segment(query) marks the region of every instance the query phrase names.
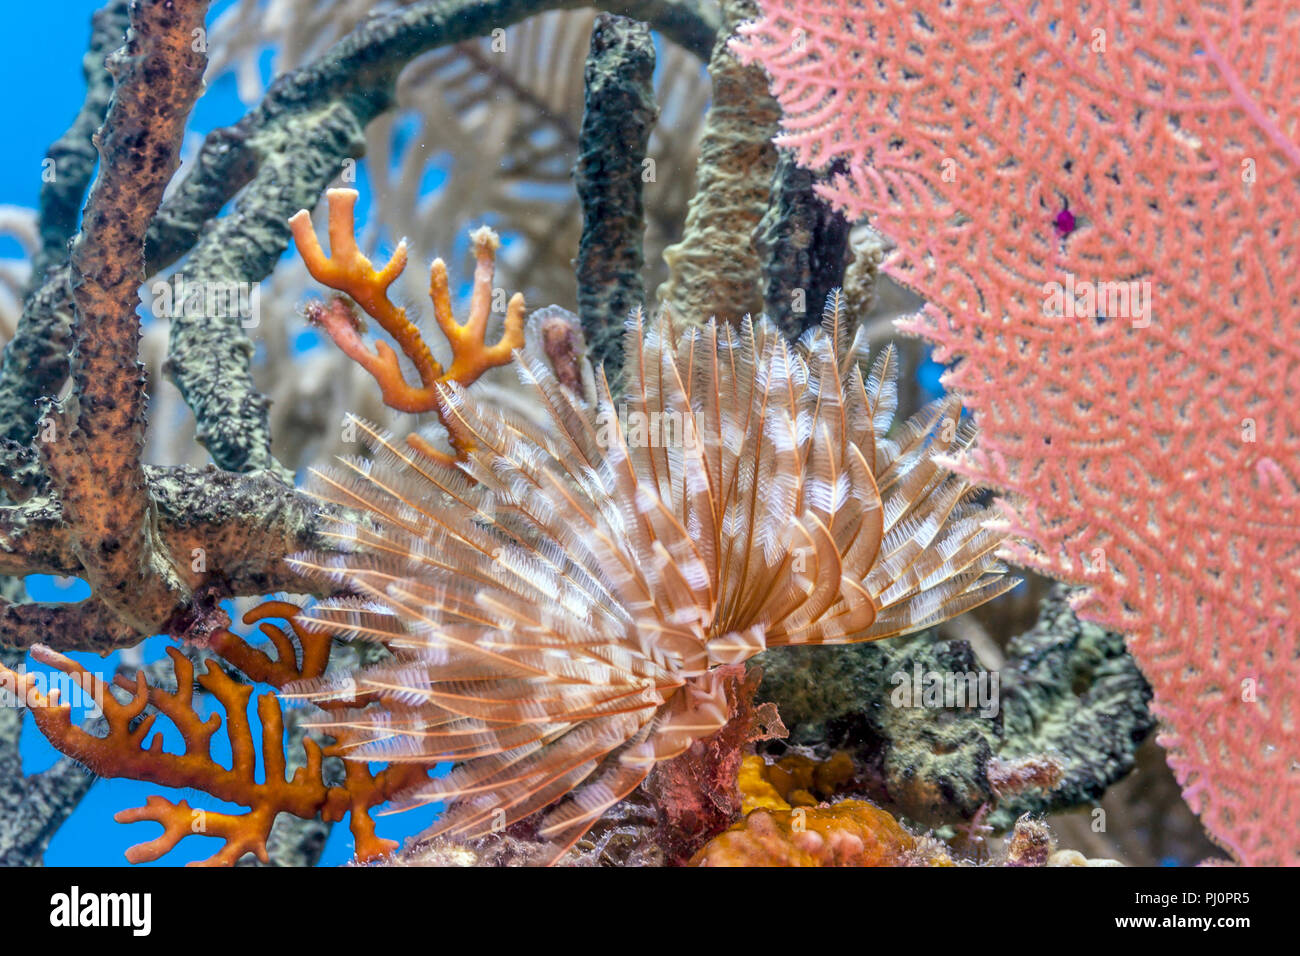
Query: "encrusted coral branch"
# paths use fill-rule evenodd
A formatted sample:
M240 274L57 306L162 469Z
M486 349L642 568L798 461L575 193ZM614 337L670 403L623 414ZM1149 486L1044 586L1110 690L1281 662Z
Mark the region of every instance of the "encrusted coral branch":
M620 361L622 321L633 308L644 306L645 292L643 280L645 220L643 196L643 168L651 131L658 117L652 80L656 58L653 40L648 25L606 14L596 17L585 67L585 92L578 161L574 169L575 187L583 207L583 228L576 265L578 309L594 366L603 364L612 379Z
M47 269L66 263L69 241L75 235L85 196L99 158L92 138L104 119L113 91L113 78L106 66L106 58L119 47L129 25L128 0L112 0L93 15L90 43L82 62L87 95L72 125L48 149L46 156L55 174L42 183L40 194L40 220L41 247L33 257L29 291L43 283Z
M70 362L72 393L63 403L47 405L45 430L36 447L69 531L69 546L93 592L96 605L87 612L107 619L114 643L132 643L155 630L191 598L188 587L156 533L156 515L140 456L145 434L146 394L137 355L139 345L138 288L145 275L141 240L175 168L186 119L201 87L206 56L191 49L192 31L202 27L208 3L201 0L133 3L127 44L108 59L115 94L95 141L101 161L70 256L66 279L75 313ZM0 635L31 615L66 616L68 612L41 608L19 611L3 604ZM11 492L24 483L15 479Z
M328 190L330 255L325 254L313 230L309 210L301 210L289 220L299 253L311 276L328 287L346 294L388 333L414 365L421 385L407 383L397 354L385 341L377 341L372 352L361 338L364 326L354 311L343 301L309 307L308 318L324 330L348 356L367 370L379 384L385 404L405 413L437 412L459 456L467 450L467 440L444 409L441 386L452 381L468 386L489 369L510 363L514 350L523 348L524 298L519 292L508 301L502 338L493 346L486 345L487 322L490 316L498 236L485 225L472 234L476 264L469 314L463 325L453 315L446 266L440 257L431 263L430 292L435 320L452 347L452 363L446 371L433 357L418 328L388 296L388 290L404 269L408 258L404 239L383 269L377 270L356 245L354 208L358 193L348 189ZM424 453L451 460L418 439L411 443Z
M341 755L337 749L304 737L305 764L288 777L282 712L275 693L262 693L256 700L262 735L264 781L257 780L256 750L247 711L254 687L241 683L210 662L196 682L212 695L225 710L231 754L231 769L220 766L211 756L211 741L223 722L217 714L201 719L194 702L195 664L176 648L168 647L178 687L172 691L149 685L143 672L137 673L135 683L119 682L132 695L125 703L117 700L103 681L72 660L38 644L31 653L37 661L60 670L101 705L109 733L100 738L73 724L70 707L59 703L57 690L41 695L32 674L20 674L0 666L0 678L28 702L38 728L56 748L99 775L148 781L173 788L193 788L250 809L244 814L215 813L153 796L142 806L121 811L114 817L121 823L152 821L164 826L163 835L128 849L127 859L135 863L157 860L192 832L224 839L223 848L203 863L230 866L248 852L267 862L267 839L278 813L337 822L349 811L358 860L374 860L391 852L397 844L377 837L369 810L427 775L425 766L405 763L373 775L365 763L345 761L346 779L344 786L328 786L323 777L324 758ZM252 679L280 687L290 681L320 677L329 661L329 636L306 629L294 620L298 606L271 600L245 614L244 623L259 623L277 651L275 660L228 630L215 634L212 647ZM170 720L183 737L184 753L165 753L161 734L149 740L158 712ZM283 630L265 621L287 618L298 647Z
M242 475L210 469L145 467L145 475L156 516L154 534L168 553L189 559L176 568L190 587L191 599L159 620L155 630L178 636L207 636L212 620L225 624L217 602L229 596L277 592L314 593L318 588L288 568L280 556L308 547L324 546L324 517L306 495L282 484L270 474ZM94 596L78 604L12 604L0 600L0 645L24 648L40 642L59 650L107 651L139 642L140 633ZM21 505L0 509L0 574L21 575L34 573L79 576L83 569L74 547L74 530L64 519L58 502L35 498Z
M709 62L714 94L700 148L696 191L690 203L681 241L663 251L670 277L659 288L658 299L687 321L705 321L714 314L721 320L737 321L745 314L759 314L764 308L760 285L761 262L754 246L754 234L768 206L778 156L771 140L778 128L781 108L767 92L759 68L740 64L728 46L730 30L759 13L755 0L723 0L724 26Z

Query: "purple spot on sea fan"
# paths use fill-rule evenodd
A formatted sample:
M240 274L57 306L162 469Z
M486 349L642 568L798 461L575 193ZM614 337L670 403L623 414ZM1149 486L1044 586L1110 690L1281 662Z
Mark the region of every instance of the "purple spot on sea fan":
M1074 216L1070 211L1067 206L1058 212L1054 220L1054 226L1062 239L1068 236L1076 229L1076 221Z

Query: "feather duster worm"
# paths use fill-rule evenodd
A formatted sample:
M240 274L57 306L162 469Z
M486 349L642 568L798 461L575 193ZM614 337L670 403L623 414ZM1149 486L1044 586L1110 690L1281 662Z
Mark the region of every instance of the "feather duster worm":
M404 794L406 805L445 801L447 809L427 835L466 839L489 834L547 808L538 830L559 855L656 766L721 728L728 718L725 691L712 668L745 660L771 646L870 641L928 627L1013 587L993 554L1001 541L968 481L947 471L942 459L970 445L974 433L952 397L920 412L887 438L896 407L895 357L886 349L863 377L861 339L850 340L834 295L823 323L792 346L765 321L678 329L667 317L647 326L638 312L630 318L625 347L628 388L619 406L602 379L594 407L559 385L543 360L523 354L520 374L550 418L549 428L507 419L454 383L442 387L455 427L472 440L467 458L454 466L425 457L361 422L375 456L314 474L315 494L362 517L335 528L340 552L296 555L292 564L356 595L322 603L311 613L322 630L383 642L397 658L338 684L303 682L288 691L314 700L362 699L382 706L331 713L319 722L353 759L453 763L452 771Z

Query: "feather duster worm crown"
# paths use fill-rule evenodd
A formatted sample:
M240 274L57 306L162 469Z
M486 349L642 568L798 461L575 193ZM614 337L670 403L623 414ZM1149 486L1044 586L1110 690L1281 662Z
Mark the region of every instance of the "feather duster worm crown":
M538 830L560 853L643 780L651 768L721 728L729 717L724 685L711 668L745 660L771 646L872 641L931 626L1013 587L993 554L1000 542L971 486L940 463L974 438L952 397L924 409L887 438L896 407L895 354L887 348L862 376L860 338L850 342L834 296L822 324L792 346L766 322L675 329L666 317L647 327L638 313L630 318L625 348L628 387L620 407L602 380L593 407L561 386L539 356L521 355L521 376L549 417L547 428L507 418L454 383L445 387L445 405L472 445L459 468L422 456L362 422L375 457L314 474L316 495L362 516L360 523L336 527L339 553L295 555L294 566L358 595L317 605L314 626L386 644L397 660L358 673L346 688L314 682L290 690L311 700L362 694L371 705L320 722L354 758L454 763L454 770L404 795L410 805L446 800L448 807L427 836L479 837L550 807Z

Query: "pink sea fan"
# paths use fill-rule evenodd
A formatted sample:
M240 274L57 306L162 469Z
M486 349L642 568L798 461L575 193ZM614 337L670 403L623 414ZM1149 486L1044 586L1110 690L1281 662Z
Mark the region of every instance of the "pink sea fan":
M1003 537L983 527L990 515L967 480L936 464L938 456L967 447L975 436L952 397L921 411L887 438L896 406L894 354L886 349L864 375L862 347L833 303L825 324L791 345L766 322L675 330L666 316L646 330L636 316L626 337L626 400L618 406L603 382L594 408L561 385L541 357L525 355L520 374L548 420L546 428L515 420L458 386L442 392L468 447L459 466L420 455L360 422L377 456L317 474L316 493L359 518L337 528L340 551L297 556L292 564L358 597L324 602L310 612L320 628L384 642L398 658L347 680L291 689L316 700L367 694L380 702L322 722L354 759L456 763L455 770L404 795L406 803L449 803L428 836L480 837L547 809L539 831L561 853L660 764L726 725L735 665L770 646L874 640L930 626L1002 593L1014 584L994 556Z
M743 28L734 48L766 66L786 115L780 143L816 170L845 161L821 192L853 216L865 215L898 246L886 271L927 298L927 310L903 326L934 341L937 360L957 363L944 379L977 412L982 445L959 463L963 471L1008 491L1008 528L1028 540L1018 560L1064 579L1092 585L1080 608L1086 617L1130 634L1129 645L1152 685L1171 766L1211 834L1246 864L1300 863L1299 625L1300 615L1300 350L1294 321L1299 313L1300 17L1283 2L1003 2L908 0L760 0L764 18Z

